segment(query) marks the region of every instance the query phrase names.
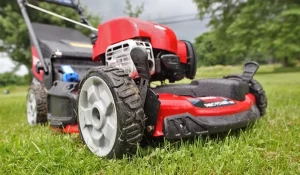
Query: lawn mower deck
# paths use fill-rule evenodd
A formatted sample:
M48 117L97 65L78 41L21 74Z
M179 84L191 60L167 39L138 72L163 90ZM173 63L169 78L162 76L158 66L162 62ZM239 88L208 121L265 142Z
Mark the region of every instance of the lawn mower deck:
M249 92L249 88L247 84L241 81L215 78L216 79L205 79L192 81L190 85L183 84L171 85L164 85L151 89L155 95L152 101L145 102L145 112L149 117L146 123L147 131L147 135L151 134L154 137L161 137L163 136L168 139L179 139L187 137L225 132L246 127L254 122L262 116L256 104L256 99L254 95ZM66 125L60 130L67 133L78 133L78 124L73 125ZM216 94L216 96L209 95L211 94Z
M194 80L197 68L197 61L195 49L189 41L179 40L173 31L166 26L134 18L125 17L114 19L102 24L96 29L92 27L83 14L82 8L72 0L66 1L47 0L47 2L70 7L76 10L80 15L83 26L93 30L92 35L90 39L74 29L44 24L31 23L26 10L26 5L39 11L39 8L25 0L17 0L26 23L28 27L32 46L32 72L34 77L27 96L27 117L29 125L44 124L49 124L52 129L68 133L78 133L91 152L98 156L107 158L120 157L129 153L135 153L137 146L145 136L162 137L169 139L178 139L216 133L225 132L246 127L264 115L267 105L266 95L262 87L253 77L260 66L255 62L249 62L245 64L243 72L238 75L230 75L220 78L211 78ZM190 84L172 84L185 78L191 79ZM151 82L162 82L159 86L151 87ZM167 79L170 84L164 84ZM57 13L55 17L61 17Z
M161 102L157 119L156 125L148 125L148 132L153 133L152 137L159 137L163 136L168 139L178 139L195 136L225 132L246 127L254 122L261 117L258 109L255 104L255 97L251 94L247 94L244 101L241 102L222 97L217 97L211 96L194 98L187 96L179 96L172 94L157 94L160 96L159 101ZM78 133L78 124L66 125L62 128L57 130L67 133ZM58 129L53 126L54 131Z

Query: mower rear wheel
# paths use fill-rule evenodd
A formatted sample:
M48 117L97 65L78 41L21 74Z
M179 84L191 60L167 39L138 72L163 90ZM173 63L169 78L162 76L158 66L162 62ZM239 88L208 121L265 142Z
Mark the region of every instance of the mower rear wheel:
M190 41L185 40L181 40L185 43L187 51L187 64L186 77L190 79L194 79L195 75L196 75L197 67L197 55L195 49L193 45Z
M251 93L255 96L256 100L256 104L260 112L261 117L262 116L266 113L267 103L267 97L265 92L262 86L257 80L253 79L252 79L249 84L249 89L250 93ZM229 79L233 79L237 80L242 81L242 76L240 75L229 75L224 77L224 78Z
M125 153L135 153L138 144L142 139L145 126L145 116L138 88L124 71L116 68L102 67L92 68L85 77L84 77L79 86L78 107L78 114L79 130L81 137L91 152L100 157L113 158L114 156L118 158L122 157Z
M47 94L43 85L35 84L33 86L32 84L28 90L27 99L27 118L28 124L32 126L38 124L43 124L47 122Z

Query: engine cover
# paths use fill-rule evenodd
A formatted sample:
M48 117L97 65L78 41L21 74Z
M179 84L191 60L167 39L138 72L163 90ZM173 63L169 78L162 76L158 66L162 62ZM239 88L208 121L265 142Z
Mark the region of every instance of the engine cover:
M177 38L173 30L165 26L148 21L137 18L127 17L119 17L121 18L116 18L103 23L103 24L99 25L98 30L98 38L93 48L93 56L92 60L99 61L102 54L104 54L108 46L130 39L141 38L148 38L151 42L153 48L156 49L165 50L173 53L177 53Z
M136 47L142 47L146 49L148 53L148 60L150 73L152 76L155 72L155 65L153 52L151 43L143 41L135 40L129 39L131 40L126 40L109 46L106 50L105 56L106 60L106 65L123 69L126 73L128 73L131 78L138 78L139 76L135 66L130 55L131 50Z

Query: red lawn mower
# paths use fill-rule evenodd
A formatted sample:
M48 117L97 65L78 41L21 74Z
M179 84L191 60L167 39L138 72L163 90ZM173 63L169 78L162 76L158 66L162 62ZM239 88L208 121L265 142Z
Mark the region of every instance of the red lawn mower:
M32 45L32 71L34 78L28 92L27 101L27 118L30 125L49 123L51 128L70 133L78 133L91 152L98 156L107 158L120 157L127 153L134 153L138 144L144 136L161 137L168 139L178 139L223 132L243 128L255 121L265 114L267 103L266 95L262 87L253 77L259 67L256 62L247 62L241 75L230 75L220 78L192 80L190 84L174 84L174 82L187 78L194 79L197 68L197 57L193 46L189 41L178 40L174 32L166 26L139 19L127 17L122 17L111 20L102 24L96 29L91 26L83 14L82 8L72 0L46 0L46 2L62 5L75 9L81 17L81 23L69 19L40 8L24 0L17 0L29 31ZM60 27L46 24L32 23L29 18L25 7L33 8L88 28L93 31L90 38L73 29ZM162 84L151 88L150 83L158 80ZM167 79L170 84L164 84Z

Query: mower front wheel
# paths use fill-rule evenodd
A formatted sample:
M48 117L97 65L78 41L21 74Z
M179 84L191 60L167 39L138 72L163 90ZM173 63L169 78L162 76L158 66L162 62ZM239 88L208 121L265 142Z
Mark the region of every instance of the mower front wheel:
M118 158L122 157L125 153L135 153L138 144L142 139L145 126L145 116L141 100L138 89L134 83L124 71L116 68L101 67L91 69L81 82L79 87L78 106L78 114L79 130L81 137L91 152L100 157L113 158L114 156Z
M267 106L268 105L267 100L267 96L262 86L257 80L253 79L249 82L249 89L250 93L251 93L255 96L256 100L256 104L260 112L261 117L262 116L265 115ZM228 75L223 78L229 79L232 79L240 81L242 81L242 75L237 75L233 74L235 75Z
M47 94L44 86L39 84L32 84L28 90L27 99L26 98L27 108L27 118L28 124L32 126L38 124L43 124L47 122Z

